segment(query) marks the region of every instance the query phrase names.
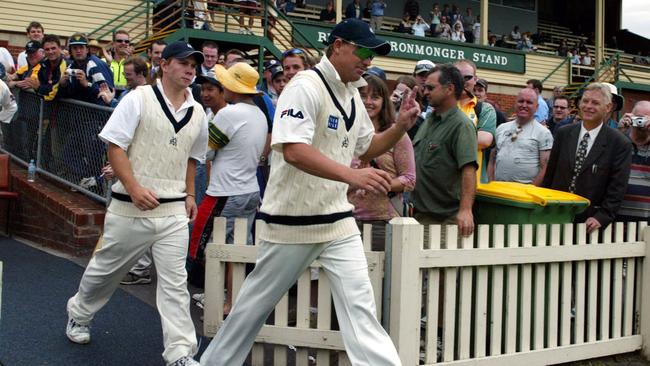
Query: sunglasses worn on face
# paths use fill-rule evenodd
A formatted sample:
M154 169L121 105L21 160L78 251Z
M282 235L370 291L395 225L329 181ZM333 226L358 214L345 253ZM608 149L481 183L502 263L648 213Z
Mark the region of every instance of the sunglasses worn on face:
M130 40L120 39L116 39L115 42L129 44L130 42Z
M355 56L356 56L362 60L364 60L368 59L372 60L375 56L376 55L374 51L370 49L357 46L357 48L354 52Z
M434 90L434 87L431 85L424 85L424 89L430 92Z
M305 53L300 49L296 48L294 48L286 51L282 54L282 58L284 58L290 55L296 55Z
M471 75L464 75L463 78L465 81L469 81L475 78L475 76Z
M376 53L372 50L358 45L353 42L349 41L341 40L344 42L351 45L355 46L356 48L354 52L353 51L354 55L362 60L370 59L371 61L376 55Z

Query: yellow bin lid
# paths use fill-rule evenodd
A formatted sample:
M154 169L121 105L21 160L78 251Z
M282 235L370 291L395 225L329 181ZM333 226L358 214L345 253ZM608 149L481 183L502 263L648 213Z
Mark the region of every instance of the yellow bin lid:
M495 181L485 184L479 184L477 187L477 195L499 198L524 203L533 203L538 205L545 206L549 203L579 203L589 205L590 201L583 197L572 193L545 188L535 186L531 184L525 184L514 182L508 182Z

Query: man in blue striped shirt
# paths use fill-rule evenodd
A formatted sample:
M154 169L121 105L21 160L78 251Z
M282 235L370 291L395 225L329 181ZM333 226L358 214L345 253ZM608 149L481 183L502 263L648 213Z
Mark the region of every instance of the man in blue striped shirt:
M74 33L70 39L68 44L72 62L69 63L64 76L60 81L60 85L59 96L80 100L91 103L104 105L103 101L99 96L100 86L105 83L110 89L114 89L113 76L108 66L97 57L89 53L87 37L81 33Z

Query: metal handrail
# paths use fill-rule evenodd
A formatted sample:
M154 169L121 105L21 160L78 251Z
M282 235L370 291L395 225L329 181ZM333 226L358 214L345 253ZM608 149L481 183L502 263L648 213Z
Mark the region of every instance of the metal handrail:
M594 73L586 80L570 95L569 100L573 100L577 97L581 90L597 79L600 74L601 76L601 71L606 68L610 68L616 60L616 66L618 70L619 64L618 60L620 56L620 53L616 53L608 59L602 61L598 69L594 70ZM616 79L618 79L618 75L616 75Z
M154 7L164 0L142 0L147 4L143 9L142 4L137 4L118 15L89 33L88 36L91 38L101 39L106 36L113 33L116 30L128 23L135 18L147 13L147 24L148 26L149 13L151 8L149 3L153 3ZM139 9L135 14L120 22L118 26L113 26L109 31L105 32L98 36L95 35L106 27L113 25L116 21Z
M316 44L311 41L300 29L295 27L292 20L282 12L279 9L275 8L278 14L278 18L280 18L292 25L292 30L302 37L302 39L306 41L306 42L312 49L316 50L319 56L322 56L322 53Z
M565 63L569 62L570 58L566 56L562 63L558 64L558 66L553 69L545 78L541 80L542 83L546 82L549 78L559 70Z

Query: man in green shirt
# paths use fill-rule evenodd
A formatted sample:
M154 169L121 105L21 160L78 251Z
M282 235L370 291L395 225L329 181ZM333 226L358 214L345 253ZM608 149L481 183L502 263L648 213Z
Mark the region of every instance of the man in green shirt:
M472 235L474 228L472 206L476 188L477 150L477 134L473 122L458 108L457 104L463 90L463 78L458 69L450 65L439 65L429 73L424 87L429 91L429 103L434 109L421 126L414 140L417 179L415 189L412 196L415 210L415 218L422 224L458 224L460 235L467 236Z

